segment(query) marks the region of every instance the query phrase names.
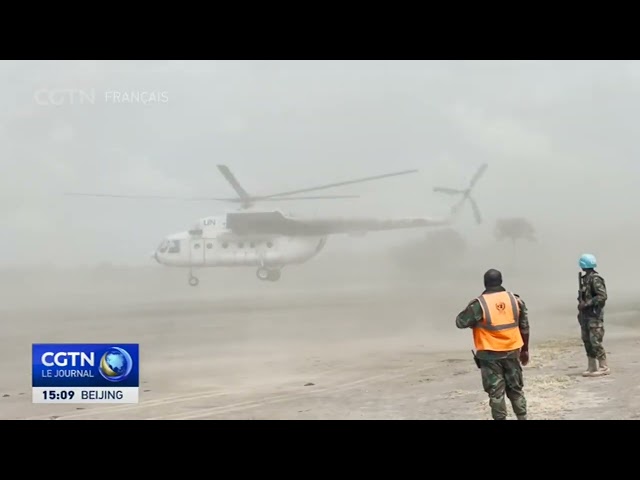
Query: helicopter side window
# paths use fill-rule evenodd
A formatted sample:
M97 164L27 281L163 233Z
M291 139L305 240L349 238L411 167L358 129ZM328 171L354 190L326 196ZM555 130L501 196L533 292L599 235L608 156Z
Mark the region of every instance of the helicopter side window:
M180 251L180 240L171 240L170 243L168 252L171 253L179 253Z
M165 253L169 247L169 241L165 239L160 245L158 249L160 253Z

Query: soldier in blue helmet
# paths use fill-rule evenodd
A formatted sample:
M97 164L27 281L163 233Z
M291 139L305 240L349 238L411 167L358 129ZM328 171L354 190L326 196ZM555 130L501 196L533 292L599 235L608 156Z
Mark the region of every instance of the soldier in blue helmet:
M583 254L579 260L579 266L584 273L579 273L578 314L578 319L581 329L581 335L585 348L588 360L588 367L582 376L591 377L600 376L609 374L610 370L607 361L606 352L603 346L604 328L604 308L608 297L605 282L601 275L595 270L597 263L596 257L591 254Z

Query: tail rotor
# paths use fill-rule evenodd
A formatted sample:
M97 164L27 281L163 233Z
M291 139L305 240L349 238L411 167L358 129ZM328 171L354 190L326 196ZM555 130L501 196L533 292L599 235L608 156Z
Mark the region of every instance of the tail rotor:
M478 205L470 195L473 188L486 171L488 164L483 164L475 173L466 189L456 189L445 187L435 187L433 192L443 193L449 195L460 195L463 197L455 204L454 204L451 210L453 217L457 214L462 206L467 201L470 203L475 219L478 224L482 224L482 219Z

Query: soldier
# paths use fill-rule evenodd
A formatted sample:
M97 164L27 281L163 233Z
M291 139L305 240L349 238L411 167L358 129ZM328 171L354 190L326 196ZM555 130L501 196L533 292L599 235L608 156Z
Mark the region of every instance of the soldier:
M483 389L488 395L493 420L506 420L507 412L505 393L509 399L518 420L527 420L527 403L523 390L524 386L522 366L529 363L529 322L525 302L517 295L502 288L502 274L499 270L491 269L484 274L485 291L478 297L470 302L466 308L456 317L456 327L462 329L471 327L476 350L474 357L476 364L481 371Z
M581 329L581 335L585 348L588 361L588 368L582 375L586 377L592 377L606 375L610 373L607 361L606 352L602 344L604 335L604 307L608 297L604 279L595 269L597 265L596 257L591 254L583 254L579 260L579 265L584 274L579 273L578 318Z

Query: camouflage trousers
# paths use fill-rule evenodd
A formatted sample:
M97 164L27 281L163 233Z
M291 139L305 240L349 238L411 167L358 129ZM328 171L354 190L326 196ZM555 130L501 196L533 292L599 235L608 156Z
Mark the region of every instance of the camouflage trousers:
M527 404L525 396L523 392L524 384L522 367L518 358L506 358L508 359L484 360L480 360L482 382L484 390L488 395L492 418L495 420L506 420L507 416L507 408L505 396L509 398L513 410L517 417L522 417L527 415Z
M587 357L602 360L606 360L606 353L603 344L604 335L605 333L603 320L585 318L587 319L580 319L581 333L581 337L584 344Z

